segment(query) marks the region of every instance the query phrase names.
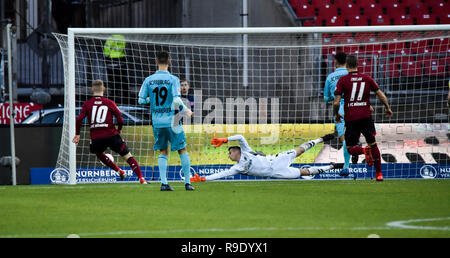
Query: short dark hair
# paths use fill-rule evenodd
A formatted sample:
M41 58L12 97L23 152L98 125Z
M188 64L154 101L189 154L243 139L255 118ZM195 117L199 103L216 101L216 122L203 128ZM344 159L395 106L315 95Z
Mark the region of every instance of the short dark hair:
M344 65L346 64L346 60L347 54L343 52L340 52L336 54L334 58L335 58L336 62L340 65Z
M239 150L239 152L241 152L241 148L238 146L232 146L228 148L228 151L233 150Z
M170 57L168 52L164 50L157 53L157 60L158 64L163 65L168 64Z
M357 58L355 55L348 55L346 58L346 66L347 64L348 68L353 69L358 67L358 63Z

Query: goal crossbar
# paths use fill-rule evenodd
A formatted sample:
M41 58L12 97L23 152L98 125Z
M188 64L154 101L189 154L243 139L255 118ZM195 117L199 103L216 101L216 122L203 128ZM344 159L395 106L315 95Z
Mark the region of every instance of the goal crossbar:
M82 34L110 34L114 33L123 34L251 34L274 33L282 34L285 33L337 33L362 32L394 32L417 31L446 31L450 30L450 24L443 24L439 25L409 25L387 26L347 26L325 27L244 27L199 28L69 28L67 33Z

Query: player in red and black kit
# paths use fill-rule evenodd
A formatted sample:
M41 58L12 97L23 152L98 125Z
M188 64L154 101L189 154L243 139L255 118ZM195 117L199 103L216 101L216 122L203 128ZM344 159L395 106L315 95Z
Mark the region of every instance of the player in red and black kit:
M335 97L333 107L336 122L340 122L342 116L338 113L339 109L341 96L344 96L345 132L345 139L347 144L348 152L352 155L356 155L365 154L367 165L371 166L375 166L377 181L382 181L383 177L381 169L381 155L375 139L376 133L375 126L371 116L370 99L370 91L373 91L385 106L386 117L390 117L393 115L385 95L379 88L377 83L368 75L359 73L357 69L357 58L353 55L348 55L346 61L346 67L349 74L342 77L338 81L335 92ZM362 132L368 144L364 149L357 145Z
M96 154L96 155L100 161L118 173L123 181L127 174L122 170L111 160L106 156L104 152L108 147L112 150L120 155L130 166L139 179L141 184L147 184L147 182L144 178L137 162L132 156L126 144L121 137L120 133L123 124L123 120L120 112L115 102L103 96L105 88L102 80L95 80L92 85L92 91L94 96L83 104L82 109L76 121L76 134L72 141L77 145L79 144L81 125L84 118L87 117L90 128L90 135L91 141L90 148L90 152ZM116 129L113 117L116 117L118 128Z

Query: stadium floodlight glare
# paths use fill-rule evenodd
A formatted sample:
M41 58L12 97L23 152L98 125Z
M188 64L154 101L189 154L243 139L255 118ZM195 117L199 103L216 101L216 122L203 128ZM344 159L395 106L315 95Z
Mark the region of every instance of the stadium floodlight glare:
M450 25L406 25L400 26L292 27L200 28L68 28L68 35L55 34L63 53L65 78L65 116L59 156L56 167L66 169L70 175L68 182L72 184L83 181L76 179L91 169L104 166L89 151L89 128L84 125L80 144L77 148L71 141L75 133L75 108L91 97L89 89L91 82L96 79L104 80L107 88L119 87L123 94L119 96L110 90L106 96L115 99L119 106L137 106L137 94L144 79L156 71L155 56L159 50L169 50L172 60L170 70L172 74L189 80L194 101L184 100L193 106L194 115L192 119L183 118L191 164L203 166L201 171L204 175L225 169L233 164L227 157L227 149L210 147L209 140L213 137L224 137L236 134L244 134L253 148L271 155L294 148L305 141L334 131L331 105L324 102L323 91L326 75L334 70L333 54L341 51L358 56L359 70L372 76L387 95L395 115L390 119L383 118L383 107L377 99L373 98L374 118L377 128L377 141L384 158L383 163L411 163L411 153L424 159L425 163L438 163L432 153L449 153L448 144L427 146L420 137L433 137L446 140L448 128L448 110L445 99L448 90L449 42ZM160 153L153 151L153 139L151 127L148 121L139 124L133 123L124 127L122 135L141 166L147 179L151 179L157 168L157 157ZM114 34L122 34L125 40L125 61L121 62L120 72L112 73L103 54L105 42ZM318 146L298 158L297 163L317 163L342 162L342 151L338 143L330 146ZM403 172L401 166L384 172L387 179L401 176ZM169 160L173 175L177 175L177 157L172 153ZM86 168L84 172L77 172L76 168ZM128 165L119 162L120 167Z

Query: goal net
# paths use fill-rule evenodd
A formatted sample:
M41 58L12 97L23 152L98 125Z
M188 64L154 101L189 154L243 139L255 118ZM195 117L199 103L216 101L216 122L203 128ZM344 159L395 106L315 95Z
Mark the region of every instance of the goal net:
M234 164L229 160L227 146L239 144L234 141L215 149L210 143L211 138L239 134L244 136L254 150L272 155L295 148L304 142L335 131L331 102L325 103L323 93L326 76L335 70L333 55L339 52L357 55L359 70L372 76L387 96L394 114L393 118L384 118L384 105L372 94L371 104L377 132L376 139L382 155L382 165L384 178L429 178L449 176L449 110L447 103L449 84L449 25L432 26L383 26L361 27L282 28L126 29L71 29L68 35L55 34L63 52L65 75L65 116L59 156L56 167L70 173L70 183L104 182L119 182L118 175L102 164L89 150L89 128L86 121L82 126L80 143L77 148L71 141L75 133L75 118L82 104L92 96L90 89L93 80L102 79L107 89L106 97L114 100L124 115L125 125L121 134L140 166L147 180L159 181L158 162L159 151L153 151L154 138L150 121L150 107L137 104L137 96L143 81L157 70L155 58L158 51L167 50L171 57L170 72L189 83L188 94L182 93L182 99L194 112L194 118L183 117L183 126L191 162L191 171L203 176L219 172ZM337 139L326 144L321 143L297 158L292 167L312 166L332 162L344 162L342 145ZM373 167L365 166L363 154L356 164L350 164L350 177L372 178L375 172ZM168 180L183 180L178 152L169 152ZM107 150L121 168L129 173L128 181L137 181L127 163L117 154ZM317 179L341 179L337 169L313 177ZM238 175L227 179L256 179L245 175ZM366 146L365 139L361 136L361 145Z

